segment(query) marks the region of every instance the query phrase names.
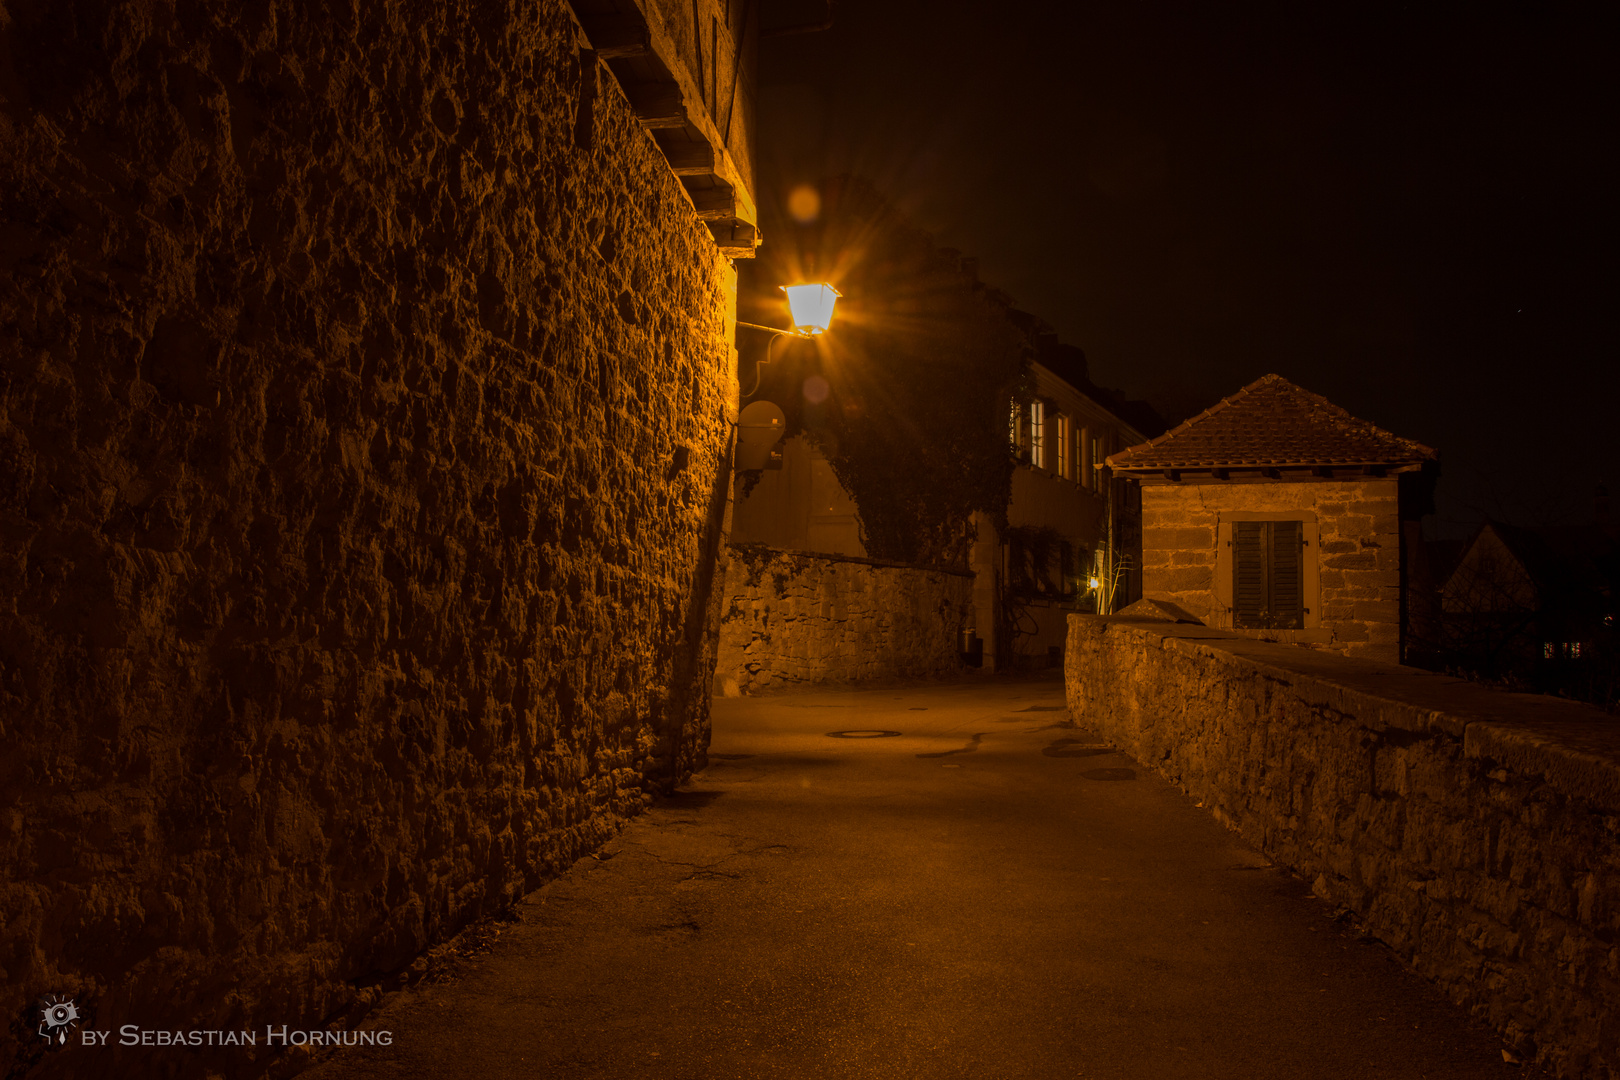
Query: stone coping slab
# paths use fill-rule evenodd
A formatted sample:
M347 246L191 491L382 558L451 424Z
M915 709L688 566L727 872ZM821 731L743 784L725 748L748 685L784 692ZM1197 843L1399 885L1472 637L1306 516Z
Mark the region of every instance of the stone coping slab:
M1520 773L1540 776L1557 790L1612 811L1620 811L1620 719L1589 705L1561 698L1498 690L1451 676L1410 667L1252 639L1213 628L1134 617L1073 615L1071 619L1095 619L1109 629L1157 639L1166 650L1240 661L1285 680L1307 703L1344 714L1373 729L1399 728L1419 733L1442 732L1463 741L1465 756L1498 762Z
M764 558L777 557L805 558L831 562L850 563L878 567L941 573L961 577L974 577L973 571L933 564L916 564L837 553L818 552L779 548L753 543L727 543L728 549L746 557Z

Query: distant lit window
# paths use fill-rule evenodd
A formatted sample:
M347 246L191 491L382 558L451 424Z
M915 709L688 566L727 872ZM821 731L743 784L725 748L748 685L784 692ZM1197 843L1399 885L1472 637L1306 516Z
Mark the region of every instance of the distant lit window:
M1585 655L1584 643L1578 642L1545 642L1543 648L1544 659L1552 660L1556 659L1579 660Z
M1070 456L1072 440L1070 436L1071 420L1066 416L1060 415L1055 418L1056 456L1056 470L1060 477L1071 478L1072 473Z
M1045 422L1044 403L1038 400L1030 403L1030 438L1031 464L1038 468L1046 468L1045 441Z

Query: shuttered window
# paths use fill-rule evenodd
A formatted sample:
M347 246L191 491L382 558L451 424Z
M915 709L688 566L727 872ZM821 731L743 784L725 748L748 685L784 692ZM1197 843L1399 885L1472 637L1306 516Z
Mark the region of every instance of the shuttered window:
M1233 602L1235 626L1242 628L1294 629L1303 627L1303 606L1302 523L1298 521L1239 521L1233 523Z

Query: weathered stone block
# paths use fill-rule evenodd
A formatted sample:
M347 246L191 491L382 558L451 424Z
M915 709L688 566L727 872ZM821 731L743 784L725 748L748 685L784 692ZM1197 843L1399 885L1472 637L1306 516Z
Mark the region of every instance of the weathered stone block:
M1315 661L1292 668L1288 646L1271 646L1262 666L1224 652L1220 639L1179 639L1174 627L1141 628L1094 617L1071 616L1065 676L1074 716L1166 774L1330 900L1350 906L1375 934L1403 951L1416 968L1498 1025L1512 1044L1540 1056L1564 1076L1606 1075L1620 1059L1620 1039L1598 1019L1620 1012L1619 959L1611 942L1620 905L1620 855L1612 823L1620 808L1620 739L1608 718L1567 702L1499 694L1441 676L1347 662L1341 680ZM1392 659L1394 640L1346 644L1351 655ZM1458 716L1433 711L1450 693ZM1463 719L1499 713L1503 718L1484 723ZM1388 624L1372 625L1381 636L1394 633Z
M1399 604L1394 601L1368 600L1358 600L1354 602L1355 618L1359 621L1367 623L1399 623Z
M1346 570L1343 575L1343 584L1349 588L1376 589L1399 588L1400 576L1397 570L1379 567L1371 570Z
M746 597L757 586L750 583L792 570L807 615L775 634L767 650L747 655L750 664L743 664L747 627L728 618L721 625L716 681L734 685L737 693L750 693L777 686L827 682L844 683L884 677L938 675L959 670L958 637L972 602L973 577L918 568L877 565L865 560L835 556L814 557L751 547L733 549L726 585L727 591Z
M1216 512L1204 505L1194 488L1181 489L1151 487L1143 489L1143 527L1155 527L1212 526L1216 519Z
M1365 538L1376 534L1372 517L1362 515L1346 514L1341 516L1323 519L1322 526L1323 531L1337 539L1354 539L1365 546Z
M1212 587L1213 571L1212 567L1173 567L1166 569L1144 570L1143 579L1144 592L1180 593L1206 591Z
M1400 627L1397 621L1387 621L1385 622L1370 622L1364 624L1369 641L1374 644L1396 646L1400 643Z
M1142 543L1144 550L1214 550L1217 531L1213 527L1153 528L1144 528Z

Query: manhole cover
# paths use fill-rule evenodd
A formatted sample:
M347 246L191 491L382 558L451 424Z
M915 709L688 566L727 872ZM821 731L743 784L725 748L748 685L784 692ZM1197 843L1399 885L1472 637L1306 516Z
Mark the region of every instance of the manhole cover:
M841 738L852 738L859 739L892 737L901 736L901 732L889 730L867 729L859 729L855 730L828 732L826 737Z

